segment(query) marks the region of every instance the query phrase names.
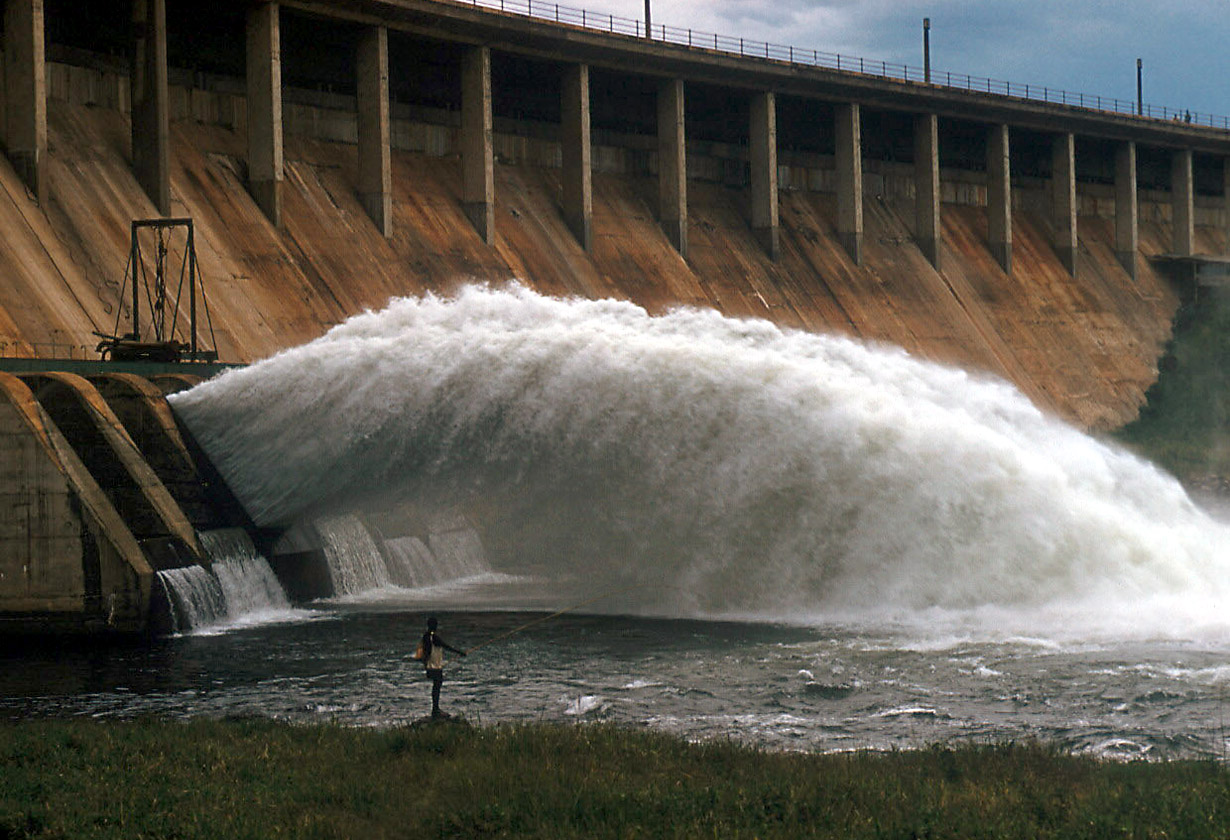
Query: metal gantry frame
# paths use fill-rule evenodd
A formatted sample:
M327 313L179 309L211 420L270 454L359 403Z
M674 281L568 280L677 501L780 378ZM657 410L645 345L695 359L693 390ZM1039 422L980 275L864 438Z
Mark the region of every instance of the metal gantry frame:
M97 348L105 356L160 356L170 360L212 361L217 359L217 346L204 287L199 281L200 272L195 249L195 234L192 218L137 219L132 221L130 252L119 297L123 301L131 281L131 331L121 334L122 305L118 307L114 335L98 334L104 339ZM186 242L173 301L168 297L169 261L171 254L168 242L177 228L186 229ZM146 265L146 256L142 249L140 231L153 228L157 235L152 279ZM184 344L175 340L186 281L188 288L188 342ZM210 349L201 350L198 337L198 287L208 329ZM143 340L141 324L142 296L148 309L152 337ZM167 323L168 301L171 314L169 327Z

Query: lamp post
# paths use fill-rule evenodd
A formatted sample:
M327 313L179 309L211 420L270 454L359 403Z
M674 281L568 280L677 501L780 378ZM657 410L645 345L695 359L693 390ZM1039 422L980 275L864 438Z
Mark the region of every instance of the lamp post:
M928 17L923 19L924 66L924 78L926 83L930 85L931 79L930 48L930 41L929 37L930 29L930 19Z
M645 0L645 39L652 39L651 28L651 0Z
M1137 98L1137 112L1138 116L1143 115L1142 76L1142 58L1137 58L1136 62L1137 80L1136 78Z

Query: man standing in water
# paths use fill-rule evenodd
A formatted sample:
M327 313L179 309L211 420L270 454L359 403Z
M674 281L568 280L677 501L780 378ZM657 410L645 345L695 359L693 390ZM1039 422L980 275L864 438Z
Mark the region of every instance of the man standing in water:
M443 680L443 654L445 649L464 657L466 653L446 643L436 632L438 624L436 617L432 616L427 619L427 629L420 641L415 657L423 662L426 674L432 680L432 718L444 717L439 705L440 692Z

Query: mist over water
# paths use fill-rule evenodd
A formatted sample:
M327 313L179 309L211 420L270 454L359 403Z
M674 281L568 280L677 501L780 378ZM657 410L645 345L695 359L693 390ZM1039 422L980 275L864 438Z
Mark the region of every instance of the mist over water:
M547 593L579 581L590 592L642 583L607 607L666 616L733 617L799 623L905 627L916 637L1095 639L1114 638L1230 641L1230 526L1212 521L1176 482L1148 463L1045 416L1009 384L913 359L899 350L686 309L655 317L627 302L550 299L518 287L502 290L470 287L453 298L407 298L345 322L318 340L170 398L257 523L275 525L409 503L431 510L462 506L481 529L493 570L540 582Z

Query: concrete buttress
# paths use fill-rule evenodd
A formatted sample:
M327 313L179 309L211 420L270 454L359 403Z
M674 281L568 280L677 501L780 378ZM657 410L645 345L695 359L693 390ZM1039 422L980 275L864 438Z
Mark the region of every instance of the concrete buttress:
M991 253L1006 274L1012 274L1012 210L1011 175L1009 153L1009 126L997 124L988 131L987 150L987 194L988 240Z
M486 47L468 48L462 59L461 161L463 173L463 209L484 243L493 244L495 235L494 204L494 168L490 49Z
M565 218L582 248L589 252L592 246L592 219L593 215L589 72L588 65L580 64L566 67L563 73L561 111L562 195Z
M388 41L386 27L370 27L362 33L357 50L358 170L358 193L360 201L382 235L387 238L392 235L392 194Z
M1115 156L1115 254L1120 264L1133 280L1137 277L1136 261L1139 242L1137 174L1137 151L1135 142L1123 142L1116 147Z
M4 478L0 495L0 628L33 631L78 632L140 632L147 628L155 573L126 523L28 387L12 374L0 372L0 473Z
M47 121L47 95L43 0L4 0L4 98L5 106L4 143L9 158L18 174L40 204L44 203L47 197L46 160L48 144Z
M776 260L780 254L780 242L778 198L776 100L773 92L763 92L752 95L750 114L749 148L751 193L751 227L771 259Z
M81 376L69 373L48 372L20 375L107 495L141 545L152 566L161 569L203 563L204 559L194 530L184 513L140 452L120 421L94 386Z
M685 100L684 82L680 79L668 79L659 84L656 104L657 114L659 217L661 226L674 248L686 259L688 252L687 228L688 222L687 168L686 151Z
M249 9L247 17L247 49L246 58L248 157L248 187L256 203L275 227L282 227L282 194L284 153L283 142L279 7L277 3L263 2Z
M132 0L133 47L129 79L131 104L131 144L133 172L160 215L171 215L169 100L165 0Z

